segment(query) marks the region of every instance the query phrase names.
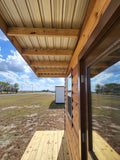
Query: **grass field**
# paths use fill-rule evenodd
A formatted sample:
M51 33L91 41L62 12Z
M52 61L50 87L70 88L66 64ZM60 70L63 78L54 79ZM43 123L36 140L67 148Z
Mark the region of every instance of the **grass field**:
M32 95L20 95L14 96L0 97L0 160L20 160L20 159L26 148L35 131L38 130L54 130L58 129L63 130L64 128L64 104L55 104L55 95L53 94L36 94Z
M93 94L92 97L92 119L93 129L97 131L112 147L115 150L120 154L120 98L119 96L115 96L99 95Z

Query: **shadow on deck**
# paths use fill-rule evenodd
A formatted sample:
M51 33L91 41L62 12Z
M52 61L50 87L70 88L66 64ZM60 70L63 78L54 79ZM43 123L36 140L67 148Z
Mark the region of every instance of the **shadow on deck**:
M64 103L57 103L56 105L55 101L52 101L49 107L49 109L64 109L65 105Z
M68 154L68 149L65 135L63 130L58 130L54 131L55 130L51 131L36 131L31 140L28 146L21 159L22 160L70 160L69 153Z

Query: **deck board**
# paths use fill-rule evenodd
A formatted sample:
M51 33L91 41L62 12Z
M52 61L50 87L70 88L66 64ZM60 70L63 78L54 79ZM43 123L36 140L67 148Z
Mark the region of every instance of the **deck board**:
M31 140L22 157L21 160L70 160L70 159L67 146L66 138L64 134L64 131L60 130L59 132L58 130L56 131L52 130L54 131L36 131Z
M94 136L93 141L94 146L93 144L93 150L95 153L98 159L107 160L120 160L120 156L107 142L95 131L93 131L93 138Z

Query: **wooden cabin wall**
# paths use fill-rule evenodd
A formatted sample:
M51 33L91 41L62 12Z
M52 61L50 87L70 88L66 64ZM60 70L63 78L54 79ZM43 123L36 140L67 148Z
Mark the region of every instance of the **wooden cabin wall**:
M68 146L70 155L71 156L71 160L76 160L80 159L79 154L79 101L78 84L78 64L73 68L72 73L72 122L68 116L67 111L67 77L65 80L65 131L67 139Z

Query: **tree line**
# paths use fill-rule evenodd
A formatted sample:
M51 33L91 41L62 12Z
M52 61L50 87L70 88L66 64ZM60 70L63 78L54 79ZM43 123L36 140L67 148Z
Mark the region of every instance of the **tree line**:
M120 93L120 84L116 83L111 83L107 84L104 84L103 86L99 84L97 84L95 90L97 94L115 94L119 95Z
M18 83L11 84L7 82L4 82L0 81L0 92L3 93L17 93L19 89L19 87Z

